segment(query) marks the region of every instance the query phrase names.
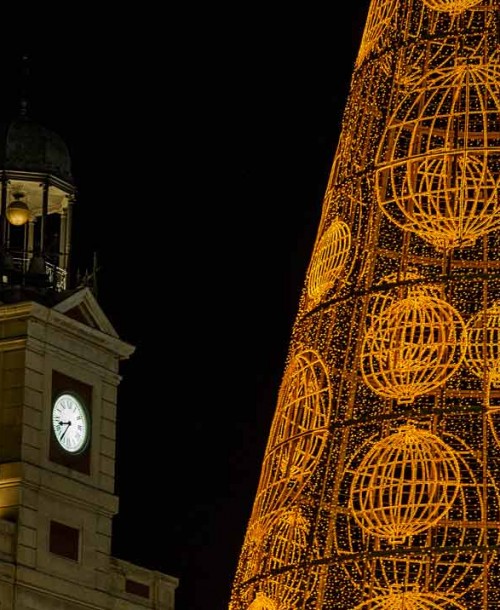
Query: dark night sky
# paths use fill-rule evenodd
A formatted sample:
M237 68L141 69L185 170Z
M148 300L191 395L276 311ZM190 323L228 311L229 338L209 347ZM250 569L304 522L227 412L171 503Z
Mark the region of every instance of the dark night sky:
M231 583L255 493L294 316L320 214L322 198L335 148L353 66L369 2L357 0L338 9L288 5L282 14L252 5L219 15L214 8L161 14L132 13L98 18L74 13L68 23L45 12L1 40L3 91L0 101L1 119L16 113L21 54L30 55L30 116L60 134L69 146L79 195L75 212L75 248L82 267L90 265L95 250L99 266L98 301L122 338L137 347L133 357L123 364L118 406L116 493L120 496L120 511L115 521L113 554L121 558L180 578L175 610L227 610Z

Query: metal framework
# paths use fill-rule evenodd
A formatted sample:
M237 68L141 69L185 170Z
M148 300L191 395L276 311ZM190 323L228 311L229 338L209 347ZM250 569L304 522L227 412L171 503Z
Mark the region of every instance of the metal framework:
M500 0L372 0L354 69L315 244L299 305L257 492L234 579L229 610L499 610L500 599Z

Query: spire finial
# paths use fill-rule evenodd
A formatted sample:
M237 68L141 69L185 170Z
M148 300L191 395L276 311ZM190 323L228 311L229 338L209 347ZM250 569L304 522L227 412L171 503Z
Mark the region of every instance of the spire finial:
M27 117L28 107L28 83L30 74L28 62L29 58L27 54L23 54L22 59L22 66L20 100L20 117Z

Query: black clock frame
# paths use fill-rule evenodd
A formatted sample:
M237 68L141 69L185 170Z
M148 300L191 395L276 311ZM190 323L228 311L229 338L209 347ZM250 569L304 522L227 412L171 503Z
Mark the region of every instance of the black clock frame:
M50 419L50 428L49 459L54 462L85 474L90 474L90 461L92 437L92 386L62 373L56 370L52 370L52 377L51 408ZM77 453L71 453L64 450L59 443L55 435L52 424L52 408L57 398L63 393L74 394L80 401L86 410L88 416L89 434L89 439L82 451Z

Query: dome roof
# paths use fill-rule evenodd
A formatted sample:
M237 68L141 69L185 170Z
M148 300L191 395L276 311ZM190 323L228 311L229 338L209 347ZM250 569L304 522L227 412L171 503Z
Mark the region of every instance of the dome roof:
M52 175L68 183L73 184L70 155L67 146L60 136L28 118L22 116L5 124L0 124L0 169L48 174Z

